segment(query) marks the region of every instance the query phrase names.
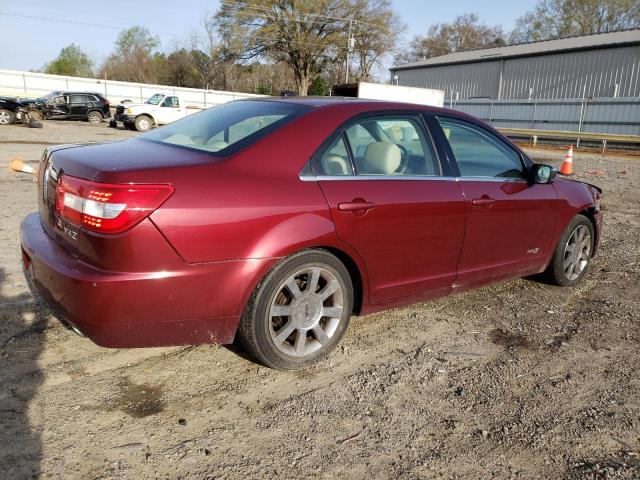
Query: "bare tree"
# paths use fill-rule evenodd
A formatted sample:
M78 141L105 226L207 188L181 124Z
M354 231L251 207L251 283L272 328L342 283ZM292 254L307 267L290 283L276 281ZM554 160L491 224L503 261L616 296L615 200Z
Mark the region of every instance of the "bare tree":
M640 3L636 0L540 0L536 6L517 20L515 28L510 36L510 41L515 42L537 41L568 36L598 33L631 28L636 28L640 26Z
M389 0L361 0L357 1L356 18L360 22L355 22L352 27L353 32L355 57L357 64L357 80L367 81L372 79L372 69L383 60L386 55L396 50L399 37L404 28L400 19L393 9Z
M219 30L243 41L244 51L240 58L244 60L259 57L272 59L277 62L283 61L291 67L299 94L306 95L311 81L323 70L323 65L339 56L340 50L346 48L345 35L346 19L354 18L357 8L354 0L254 0L251 4L238 2L224 1L217 15Z
M479 48L485 48L505 45L503 28L498 25L491 26L481 22L477 14L471 13L456 17L454 21L450 23L435 24L430 26L426 35L414 37L410 44L407 52L396 56L396 63L403 63L430 58L454 52Z

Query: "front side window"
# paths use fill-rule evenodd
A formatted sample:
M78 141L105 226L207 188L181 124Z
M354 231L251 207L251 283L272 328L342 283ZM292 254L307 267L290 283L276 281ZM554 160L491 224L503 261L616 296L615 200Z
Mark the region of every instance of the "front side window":
M362 120L345 131L350 146L357 175L411 175L428 176L439 175L440 171L434 152L426 138L424 132L417 119L410 117L382 117Z
M454 154L461 176L466 177L485 177L526 178L522 161L519 154L503 142L480 127L464 121L445 118L437 118L439 123Z
M160 128L142 134L137 137L145 140L159 142L187 148L209 152L219 152L224 151L230 153L235 150L233 146L240 148L255 141L310 110L310 107L286 102L268 101L236 101L210 108Z

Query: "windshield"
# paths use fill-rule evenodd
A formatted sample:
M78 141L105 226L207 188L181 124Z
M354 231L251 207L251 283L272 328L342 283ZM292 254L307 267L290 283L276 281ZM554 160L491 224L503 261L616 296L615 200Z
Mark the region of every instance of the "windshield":
M154 94L144 103L146 103L154 105L158 105L165 95L163 94Z
M38 98L37 101L44 102L46 102L50 100L59 95L60 95L61 92L59 91L55 91L43 96Z
M220 152L224 150L223 154L229 153L252 143L308 111L311 107L285 102L263 101L248 101L244 100L227 103L208 109L158 129L142 134L138 138L209 152Z

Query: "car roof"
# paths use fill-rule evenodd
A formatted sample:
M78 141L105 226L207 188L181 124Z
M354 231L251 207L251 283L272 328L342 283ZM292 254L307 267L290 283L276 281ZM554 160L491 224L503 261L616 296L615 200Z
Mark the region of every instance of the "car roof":
M85 95L88 94L102 96L100 93L91 91L61 91L57 92L54 92L52 93L71 94L81 94Z
M295 97L260 97L241 100L244 101L266 101L291 103L304 105L316 109L322 109L340 106L354 106L354 112L363 112L381 110L409 110L438 113L443 114L448 113L463 118L475 119L471 116L459 111L454 111L449 109L421 104L351 97L329 96L297 96Z

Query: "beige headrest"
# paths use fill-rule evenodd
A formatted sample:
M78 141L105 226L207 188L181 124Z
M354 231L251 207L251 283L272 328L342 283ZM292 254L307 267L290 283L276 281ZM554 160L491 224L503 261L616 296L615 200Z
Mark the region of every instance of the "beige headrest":
M339 175L348 175L350 171L347 160L340 156L335 154L331 154L322 158L322 166L324 171L326 175L334 176Z
M401 151L399 147L392 143L380 142L372 142L367 148L364 159L364 173L379 174L392 174L398 169L401 163Z

